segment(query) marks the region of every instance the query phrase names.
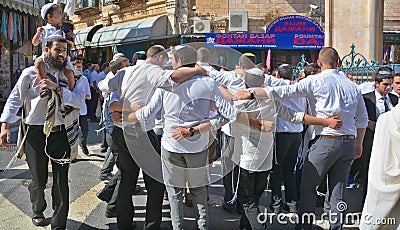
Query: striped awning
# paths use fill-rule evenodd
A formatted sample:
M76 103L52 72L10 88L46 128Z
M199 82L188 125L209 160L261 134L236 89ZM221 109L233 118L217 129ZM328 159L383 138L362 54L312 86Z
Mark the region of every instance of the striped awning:
M98 30L94 35L92 40L90 44L91 47L104 47L117 45L121 45L143 41L147 41L152 38L163 37L169 35L168 26L168 19L166 15L150 18L142 20L138 20L104 27Z
M2 5L5 7L7 7L24 13L36 16L40 15L40 12L39 5L37 2L37 0L0 0L0 5Z

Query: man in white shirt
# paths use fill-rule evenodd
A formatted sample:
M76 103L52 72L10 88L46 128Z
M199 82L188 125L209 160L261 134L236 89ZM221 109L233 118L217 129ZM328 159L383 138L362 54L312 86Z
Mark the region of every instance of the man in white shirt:
M99 95L98 91L97 84L99 77L98 77L100 69L100 66L97 64L93 64L93 68L92 66L93 71L91 72L90 81L91 99L88 102L87 106L88 114L88 118L93 122L98 122L99 120L96 116L96 110L98 103Z
M105 93L100 90L99 87L99 82L100 82L105 79L107 75L111 72L111 68L109 63L103 63L102 68L104 69L97 75L97 79L94 80L93 83L96 87L95 88L99 95L99 102L100 102L96 107L96 113L97 111L97 107L100 106L101 115L100 116L100 127L103 128L104 126L104 115L103 117L104 111L104 105ZM100 152L103 153L107 152L107 151L109 147L106 138L106 133L105 129L103 129L102 134L102 140Z
M272 194L271 199L271 206L275 214L280 213L282 209L288 209L289 212L293 213L297 213L297 206L298 198L296 192L296 178L294 172L297 156L302 139L301 133L303 130L303 124L296 124L284 120L278 117L277 119L276 132L276 151L274 163L270 176L270 182ZM306 102L305 98L290 98L292 99L281 100L281 103L286 106L297 112L306 112ZM283 64L278 67L278 78L283 79L286 85L291 85L293 78L293 68L287 64ZM282 181L284 183L285 191L285 200L286 204L283 203L281 188Z
M306 214L315 213L316 199L315 189L319 185L326 174L329 174L329 189L332 191L330 199L331 207L331 217L337 217L331 223L331 228L340 228L343 224L343 218L340 218L344 210L337 206L340 202L344 202L344 193L350 168L353 160L361 155L362 151L362 142L368 121L368 118L363 99L361 93L354 83L349 80L346 76L341 75L337 69L340 59L336 50L331 47L325 47L320 51L318 63L321 67L321 73L307 77L296 84L288 86L281 86L263 90L259 89L255 90L254 95L257 98L268 98L266 90L272 90L273 98L305 97L308 99L312 115L325 118L337 115L343 122L343 126L338 130L334 130L330 128L315 127L315 131L317 139L311 148L309 154L305 160L301 185L301 190L298 210L299 224L295 227L298 229L311 229L313 221L312 215L304 215ZM251 97L251 93L244 91L240 91L235 95L235 99L245 99Z
M113 134L114 124L111 118L112 113L109 108L111 100L111 92L108 87L108 81L115 76L116 73L121 69L129 66L129 60L125 56L120 54L116 54L110 62L111 71L107 75L105 79L99 82L98 87L102 91L104 99L103 110L103 120L105 128L107 145L109 147L105 156L103 167L100 171L100 179L108 179L107 177L111 178L110 182L96 195L100 198L108 203L106 208L105 215L107 218L111 218L116 217L117 209L117 204L118 190L120 182L121 174L120 169L113 177L111 173L116 162L118 154L118 150L115 146L113 139ZM123 138L123 136L115 138ZM108 199L104 199L105 196Z
M85 95L84 100L79 112L79 126L81 131L79 135L79 147L80 145L82 151L85 155L89 155L89 151L87 148L87 138L89 130L89 128L87 118L87 106L85 102L85 101L90 99L91 98L89 82L87 78L83 76L82 75L83 63L81 60L77 60L72 63L75 69L75 75L81 75L81 76L79 80L79 85L81 85L83 89Z
M195 76L185 82L173 88L171 92L157 89L150 103L145 107L130 115L144 123L152 122L153 118L159 109L163 108L164 132L162 138L162 162L164 181L166 185L170 203L172 224L174 229L183 229L183 209L182 211L184 189L187 181L189 186L194 205L198 212L198 229L208 229L208 217L207 198L205 186L208 182L206 168L208 154L209 136L208 132L199 135L193 136L193 132L190 138L177 141L173 138L173 133L178 126L189 127L193 127L210 118L210 110L212 103L221 114L231 120L235 120L239 111L235 110L228 101L223 98L214 79L209 77L201 76ZM188 46L178 46L172 50L172 64L175 69L184 66L194 65L196 62L196 50ZM152 113L145 112L152 106L154 107ZM143 114L154 114L147 116ZM160 101L154 102L155 99Z
M222 203L223 208L228 211L234 211L236 208L236 202L230 202L234 195L234 190L236 190L237 179L238 173L238 168L231 159L234 149L234 135L233 122L229 122L229 123L223 126L222 125L220 138L221 148L221 154L222 170L224 190L224 199ZM231 94L233 94L240 90L245 89L245 85L243 77L233 71L220 71L216 70L209 64L210 60L210 51L206 48L203 47L198 49L197 54L197 63L204 68L210 71L212 76L214 76L215 80L219 86L225 88L229 93L229 95L223 94L227 100L231 101ZM254 63L252 63L250 67L254 67Z
M46 223L43 214L46 208L45 191L48 175L48 162L51 158L53 176L52 199L52 206L54 210L51 220L51 225L52 229L65 229L69 206L68 174L70 154L71 149L69 144L61 110L55 110L55 118L53 127L48 127L52 130L46 138L44 124L47 123L46 117L49 97L43 98L39 96L41 89L48 89L52 90L52 97L56 96L57 101L60 96L63 102L61 105L67 104L76 108L80 107L84 97L83 94L72 91L65 87L60 88L57 82L60 74L62 74L66 65L67 49L67 42L62 36L54 36L48 40L44 62L49 65L49 70L54 71L54 82L49 79L44 79L39 82L34 67L28 67L23 71L7 101L2 115L0 119L2 123L0 138L0 145L7 147L10 140L10 135L9 124L18 121L17 113L20 107L24 107L26 117L24 117L22 121L27 127L25 138L23 143L23 147L32 177L32 182L29 186L30 197L32 204L33 213L32 222L35 226L42 226Z
M168 59L168 55L164 48L158 45L148 48L146 62L140 65L130 66L119 71L114 78L110 79L108 84L109 88L116 97L109 107L113 112L112 116L115 124L113 132L113 140L118 149L118 157L117 161L121 170L121 177L120 188L118 193L117 216L117 223L119 228L130 229L132 226L132 219L134 215L134 208L131 196L135 187L137 175L139 172L139 165L143 172L145 184L148 194L146 209L145 229L156 228L160 227L162 215L162 206L164 190L163 180L160 157L156 150L158 148L159 143L153 130L154 126L154 121L142 125L138 123L133 124L125 122L121 123L132 110L130 105L135 104L147 104L154 95L155 87L164 87L170 89L178 83L186 80L195 75L208 75L204 69L199 67L182 70L173 70L169 71L161 69L163 68Z

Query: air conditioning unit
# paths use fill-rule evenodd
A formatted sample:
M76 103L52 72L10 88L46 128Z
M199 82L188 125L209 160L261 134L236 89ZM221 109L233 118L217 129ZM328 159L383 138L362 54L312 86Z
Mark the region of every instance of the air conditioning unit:
M209 20L194 20L194 33L210 33L211 31L211 24Z
M229 31L232 32L247 32L248 30L248 12L246 11L230 11L229 14Z

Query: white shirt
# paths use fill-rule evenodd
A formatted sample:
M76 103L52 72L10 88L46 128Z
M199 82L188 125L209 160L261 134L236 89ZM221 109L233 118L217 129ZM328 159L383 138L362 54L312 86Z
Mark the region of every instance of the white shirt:
M95 80L97 85L99 81L99 73L95 72L97 71L92 71L94 72L91 72L90 81L90 87L94 87L93 83Z
M301 124L296 124L282 119L278 117L276 125L276 132L282 132L295 133L302 132L303 130L303 125ZM304 98L289 98L291 99L281 100L281 103L291 109L297 112L303 112L303 114L306 110L306 99ZM290 85L290 80L282 80L287 84L285 85Z
M154 93L149 103L141 109L135 112L137 116L140 121L141 127L144 127L144 131L148 131L152 129L155 128L155 127L157 116L159 120L163 120L162 107L163 109L163 100L164 90L159 88L157 88ZM160 124L158 122L158 128L160 128ZM163 124L161 124L161 129L163 126Z
M41 90L39 86L39 81L36 74L35 67L31 66L23 70L21 75L9 96L0 119L0 122L13 123L19 120L17 113L19 108L23 106L25 99L27 103L27 112L25 120L23 122L29 125L43 125L46 117L48 97L41 98L40 95ZM63 99L64 104L72 106L76 108L80 108L82 102L83 94L79 91L79 87L71 91L64 87L62 87ZM54 125L60 125L65 123L60 113L57 113L55 117L55 121ZM54 77L58 80L59 72L55 72Z
M391 101L388 95L384 96L381 96L375 89L376 106L376 118L377 118L382 114L386 112L385 109L384 101L386 101L388 107L388 111L390 111L392 109L393 105L392 106Z
M46 48L46 44L48 40L48 37L55 33L58 30L55 27L48 23L46 25L42 27L43 29L43 30L40 36L39 40L41 41L42 45L42 54L46 53L45 48Z
M105 78L97 82L97 83L98 88L102 91L102 95L105 99L110 92L111 92L108 87L108 81L115 76L111 70L105 77ZM103 71L102 73L104 73Z
M210 77L214 77L215 80L219 86L224 86L230 93L234 94L237 92L246 88L244 80L242 76L238 74L233 71L219 71L214 69L211 65L203 63L199 65L208 71L210 71ZM227 135L233 137L235 136L233 122L229 122L229 123L223 126L222 125L221 131L223 132ZM231 103L232 105L235 103Z
M141 103L146 105L151 99L154 93L156 87L170 88L178 84L173 82L170 77L175 70L163 70L160 66L154 65L146 61L144 64L126 67L118 71L114 78L111 78L108 82L108 87L110 91L113 91L112 96L110 103L114 101L118 101L119 103L126 104ZM125 121L125 126L127 123Z
M77 90L81 91L83 95L83 98L81 98L82 102L81 100L80 114L81 116L83 115L87 115L87 110L86 99L90 99L91 97L91 95L89 83L87 78L82 75L78 81L76 82L74 90L77 88ZM82 74L80 73L78 72L78 74ZM75 73L77 73L76 71ZM87 97L89 98L86 98Z
M272 87L274 86L287 85L287 84L284 79L278 78L275 77L271 75L265 74L264 77L265 75L264 87L270 86Z
M97 87L99 83L99 82L105 79L106 77L106 73L103 71L99 73L97 77L99 78L95 79L96 81ZM110 70L109 73L112 73Z
M236 122L235 125L236 134L234 146L234 152L232 158L232 160L242 168L251 171L266 171L271 169L272 167L274 148L274 132L262 132L258 129L253 128ZM260 119L276 122L277 115L281 118L295 123L296 124L301 124L304 118L304 112L296 112L283 105L278 101L271 99L266 100L242 100L235 104L235 108L236 108L242 111L247 111L248 116ZM270 92L266 93L271 96Z
M363 98L361 93L357 86L347 78L339 73L337 69L327 69L316 75L309 76L296 84L288 86L281 86L271 88L274 98L283 98L283 99L295 97L307 97L308 99L311 111L311 115L322 118L326 118L337 115L339 116L343 123L341 129L337 130L326 127L316 126L315 131L316 135L356 135L356 128L366 128L368 121L368 117Z
M219 90L216 82L211 77L196 76L174 88L171 92L164 90L159 91L160 95L153 95L152 99L162 99L162 101L153 101L148 104L149 106L153 105L156 107L152 113L156 113L162 106L164 111L164 131L161 144L167 151L178 153L198 153L208 148L209 140L209 133L207 132L178 141L172 138L172 133L178 126L187 127L192 127L210 119L210 107L213 103L221 115L231 120L235 120L239 111L235 109L231 105L222 95ZM138 118L141 122L149 120L147 106L135 112Z

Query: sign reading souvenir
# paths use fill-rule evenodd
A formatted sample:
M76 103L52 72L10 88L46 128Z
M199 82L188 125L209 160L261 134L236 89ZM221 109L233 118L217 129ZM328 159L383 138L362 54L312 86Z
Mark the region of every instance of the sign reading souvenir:
M273 21L267 28L266 33L235 33L213 34L206 34L206 46L209 48L242 48L265 49L320 49L324 47L324 33L321 26L311 18L298 15L290 15L281 17Z

